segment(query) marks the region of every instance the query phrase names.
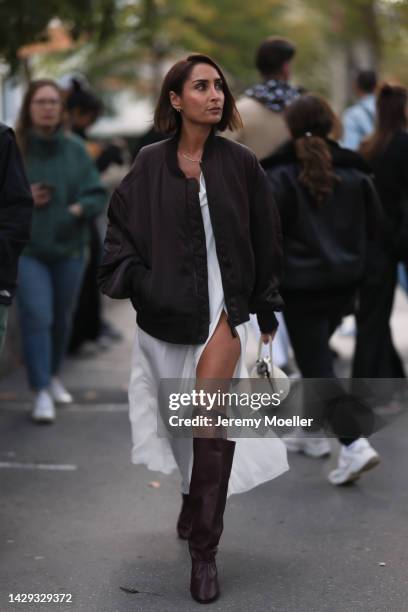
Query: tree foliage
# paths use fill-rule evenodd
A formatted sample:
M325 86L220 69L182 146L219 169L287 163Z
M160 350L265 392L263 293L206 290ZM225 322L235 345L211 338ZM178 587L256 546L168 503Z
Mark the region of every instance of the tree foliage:
M18 65L18 49L24 45L45 40L47 26L51 19L57 17L64 21L74 38L85 32L94 36L96 40L101 40L107 35L112 33L112 19L115 9L115 0L41 0L37 3L30 0L0 0L0 53L13 69Z
M13 67L17 65L17 50L22 45L43 39L46 26L52 17L60 18L81 45L73 52L64 52L41 60L41 65L51 67L54 74L74 67L86 73L96 86L133 86L143 93L156 93L164 65L187 52L198 51L212 55L227 71L239 91L257 77L253 63L255 50L262 39L271 34L286 36L294 40L299 50L295 65L297 81L308 88L325 92L332 77L329 59L334 49L351 56L356 42L365 44L375 64L399 78L406 80L403 58L407 58L408 0L285 0L147 0L42 0L34 4L31 0L0 0L0 52Z

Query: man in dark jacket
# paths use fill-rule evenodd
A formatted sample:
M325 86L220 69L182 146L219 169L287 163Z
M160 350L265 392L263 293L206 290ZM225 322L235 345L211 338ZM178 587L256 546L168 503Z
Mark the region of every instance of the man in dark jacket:
M23 164L12 130L0 123L0 353L3 346L5 336L8 308L12 301L15 292L18 263L18 259L30 236L32 209L33 204L29 185L24 171Z

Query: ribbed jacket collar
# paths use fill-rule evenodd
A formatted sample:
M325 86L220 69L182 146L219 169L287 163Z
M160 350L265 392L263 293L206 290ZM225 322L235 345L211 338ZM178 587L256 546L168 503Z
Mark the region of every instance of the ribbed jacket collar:
M177 152L180 136L179 132L167 141L166 158L167 165L172 173L178 176L185 178L185 176L178 163ZM202 162L204 163L211 157L215 144L215 130L212 129L205 143L202 158Z

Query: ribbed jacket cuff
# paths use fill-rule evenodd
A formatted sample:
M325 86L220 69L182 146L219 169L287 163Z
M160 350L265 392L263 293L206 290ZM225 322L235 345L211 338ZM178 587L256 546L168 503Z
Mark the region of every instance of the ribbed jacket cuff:
M275 314L273 311L265 311L261 312L258 312L257 315L258 326L259 326L261 333L268 333L272 332L277 329L279 324Z

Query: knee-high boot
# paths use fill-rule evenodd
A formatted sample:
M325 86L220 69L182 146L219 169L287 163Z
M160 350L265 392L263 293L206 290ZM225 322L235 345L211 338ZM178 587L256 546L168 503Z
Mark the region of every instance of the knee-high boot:
M191 532L192 514L192 510L189 495L182 493L182 507L178 518L177 525L177 531L179 539L187 540L189 537Z
M193 442L194 456L189 495L193 515L189 543L189 548L192 560L192 566L190 590L193 598L200 603L208 603L217 599L219 595L219 589L215 556L223 528L223 516L225 508L229 479L231 471L235 446L235 442L217 438L195 438Z

